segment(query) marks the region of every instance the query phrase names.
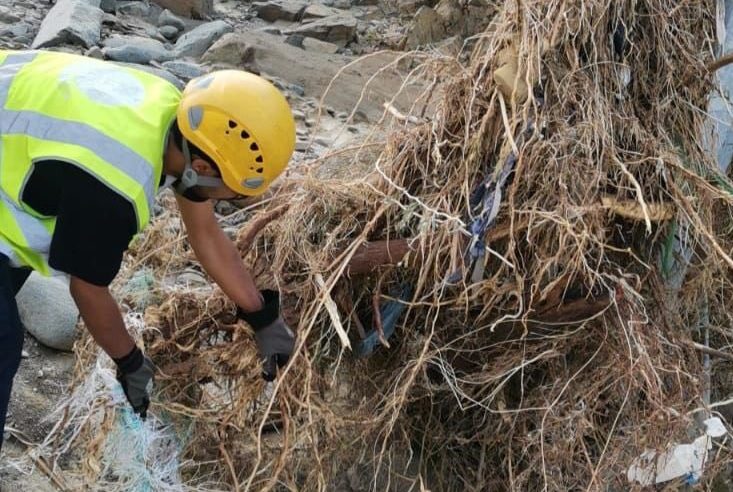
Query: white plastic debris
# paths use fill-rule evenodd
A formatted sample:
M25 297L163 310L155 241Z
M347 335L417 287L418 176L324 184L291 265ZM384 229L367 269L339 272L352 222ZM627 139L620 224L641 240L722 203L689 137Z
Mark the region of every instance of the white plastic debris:
M706 434L711 437L716 438L724 436L727 432L725 427L721 420L717 417L713 417L704 421L706 428Z
M720 437L726 434L727 430L719 418L713 417L705 421L706 430L705 434L697 438L690 444L676 445L666 452L659 454L653 450L647 450L630 466L627 472L627 477L630 482L636 482L644 486L666 482L683 476L689 484L697 482L702 474L709 450L712 448L712 438Z
M87 488L92 492L185 492L201 489L191 487L182 480L180 472L182 465L181 452L185 447L190 428L173 426L164 412L150 411L145 422L133 412L116 377L116 371L111 360L100 350L95 364L87 372L83 380L56 410L53 418L58 419L63 415L66 428L61 431L66 436L60 449L55 444L57 437L50 435L39 446L40 454L60 454L68 452L82 429L90 425L92 429L106 434L98 463L98 482ZM125 318L125 324L134 333L141 334L146 328L141 314L128 313ZM111 408L115 408L113 424L108 428L106 422Z

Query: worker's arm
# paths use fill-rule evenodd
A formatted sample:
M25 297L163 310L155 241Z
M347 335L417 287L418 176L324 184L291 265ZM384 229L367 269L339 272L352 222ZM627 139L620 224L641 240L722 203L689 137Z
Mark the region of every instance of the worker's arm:
M259 311L263 306L260 294L249 271L243 263L238 251L233 243L222 230L216 220L212 201L194 202L176 195L184 224L188 233L190 243L198 259L203 267L230 299L236 303L243 311L250 312Z
M72 275L70 285L70 291L88 330L98 345L113 359L117 366L117 377L134 411L145 419L150 400L151 383L154 377L154 365L136 345L127 331L117 303L111 295L108 288L92 284Z
M240 308L239 316L252 326L260 355L263 361L263 379L270 381L275 378L277 367L283 367L287 362L294 349L294 335L280 315L279 294L272 291L259 292L250 273L243 263L236 247L220 228L216 220L212 202L195 202L176 196L188 234L190 243L203 267L214 279L222 289Z
M107 287L101 287L87 282L77 277L71 276L70 291L89 332L100 347L113 359L119 359L129 354L135 346L134 341L127 331L117 303Z

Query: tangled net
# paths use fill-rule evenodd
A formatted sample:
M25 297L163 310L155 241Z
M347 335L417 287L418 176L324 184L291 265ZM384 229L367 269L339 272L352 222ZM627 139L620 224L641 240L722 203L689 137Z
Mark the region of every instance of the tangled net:
M705 69L716 48L713 2L664 0L628 1L529 0L505 3L485 33L469 41L463 58L430 53L407 54L399 63L412 67L406 84L423 89L403 115L393 109L393 128L383 142L376 133L344 166L371 161L367 176L325 180L318 170L288 182L254 214L247 208L224 220L262 286L282 291L285 316L298 333L298 350L273 387L264 392L250 329L234 318L234 308L218 290L180 291L165 284L166 275L194 262L175 219L167 212L133 250L127 271L148 267L155 274L158 303L147 309L143 333L147 350L161 370L154 410L184 434L180 475L189 490L561 490L627 488L626 469L643 451L685 441L697 411L729 386L706 373L699 350L707 326L710 344L728 342L730 292L732 184L706 150L706 109L715 78ZM59 427L58 440L96 435L114 415L108 408L104 418ZM493 75L514 51L518 63L513 91L505 96ZM80 374L96 360L98 352L89 344L80 348ZM728 463L730 452L722 445L709 465ZM99 438L84 453L103 461ZM89 480L99 480L99 465L83 468Z

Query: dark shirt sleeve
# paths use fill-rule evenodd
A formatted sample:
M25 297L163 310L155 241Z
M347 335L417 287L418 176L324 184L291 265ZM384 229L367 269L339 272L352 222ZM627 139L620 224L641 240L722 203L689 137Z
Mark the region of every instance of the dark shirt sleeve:
M46 198L55 194L53 205L49 204L48 215L56 215L57 221L50 248L49 265L55 269L99 286L108 286L120 270L123 255L137 230L136 216L133 205L121 195L91 175L75 166L64 163L54 169L55 173L63 171L62 186L55 189L46 180L54 174L37 168L28 183L24 195L32 203L38 203L44 209L40 194L44 191Z

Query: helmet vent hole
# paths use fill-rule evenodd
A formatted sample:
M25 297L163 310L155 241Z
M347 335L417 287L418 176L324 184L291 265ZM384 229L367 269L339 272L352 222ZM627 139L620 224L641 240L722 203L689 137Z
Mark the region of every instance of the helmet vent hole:
M250 149L253 151L258 151L259 149L258 144L254 142L250 145Z
M259 168L255 171L260 174L262 174L264 170L262 167Z
M230 119L228 123L229 127L229 128L233 129L237 127L237 123L235 121L231 120Z
M261 163L263 162L263 158L260 154L260 156L257 156L256 161L256 162Z
M241 133L241 138L244 139L249 139L250 137L250 136L247 132L243 130Z

